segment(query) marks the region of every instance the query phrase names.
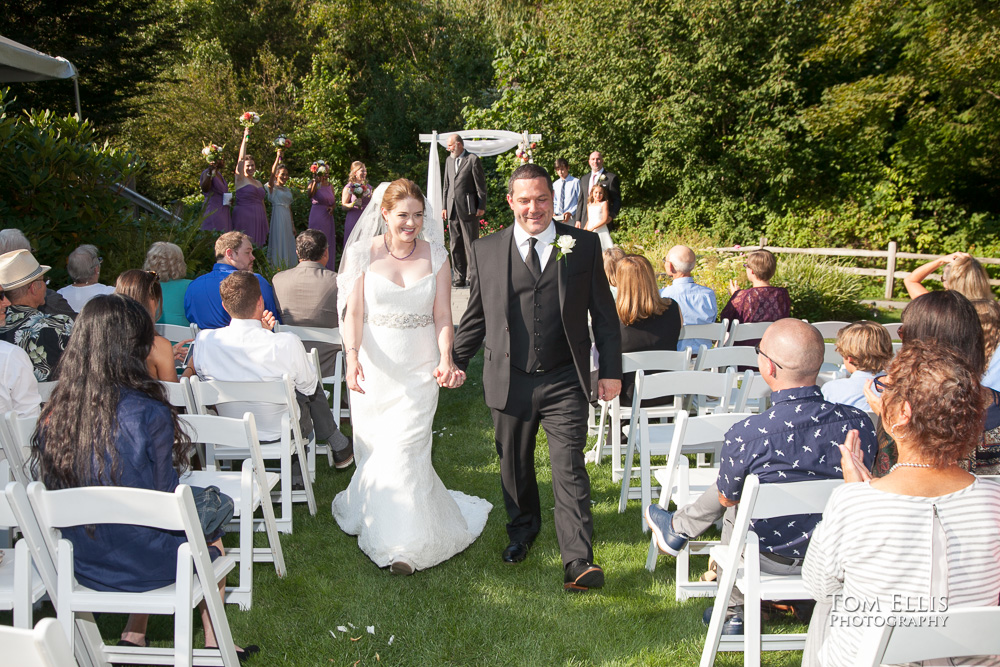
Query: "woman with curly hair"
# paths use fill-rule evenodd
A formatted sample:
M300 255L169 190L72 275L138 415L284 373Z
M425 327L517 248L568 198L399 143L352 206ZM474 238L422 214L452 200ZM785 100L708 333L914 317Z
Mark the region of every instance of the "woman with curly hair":
M147 253L143 270L155 272L159 280L163 298L161 312L156 322L174 325L186 326L190 324L184 313L184 295L191 280L185 278L188 271L183 252L180 247L172 243L159 241L152 244Z
M155 335L152 319L146 309L132 298L117 294L94 297L82 310L57 370L58 385L42 412L33 438L31 464L35 476L51 490L90 486L124 486L172 493L179 483L178 473L188 469L191 440L182 428L161 384L149 375L146 363ZM108 525L70 527L62 530L62 536L72 542L76 579L83 585L97 590L138 592L157 589L175 583L177 548L186 538L174 532L138 526ZM213 487L192 489L202 526L214 557L222 554L222 535L233 514L232 500ZM132 614L122 634L120 644L145 646L146 615ZM206 647L217 646L207 613L203 607ZM248 647L246 653L254 653L257 647Z
M979 382L980 368L973 368L963 353L934 341L918 340L904 346L888 369L880 400L881 417L898 444L899 458L884 477L873 479L861 463L857 431L851 431L841 449L845 484L834 491L811 538L801 575L817 603L810 628L803 664L854 665L864 630L845 616L858 608L888 613L899 609L898 599L920 600L947 608L996 606L1000 590L1000 484L977 477L962 469L958 463L972 454L981 440L987 403ZM996 656L982 661L963 659L962 664L998 664Z

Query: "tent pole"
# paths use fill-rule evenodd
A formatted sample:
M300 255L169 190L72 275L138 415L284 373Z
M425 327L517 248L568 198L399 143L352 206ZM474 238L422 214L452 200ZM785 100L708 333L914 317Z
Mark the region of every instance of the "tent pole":
M74 90L76 107L76 113L78 122L82 120L82 116L80 102L80 98L78 82L78 76L73 76L72 78L74 86Z

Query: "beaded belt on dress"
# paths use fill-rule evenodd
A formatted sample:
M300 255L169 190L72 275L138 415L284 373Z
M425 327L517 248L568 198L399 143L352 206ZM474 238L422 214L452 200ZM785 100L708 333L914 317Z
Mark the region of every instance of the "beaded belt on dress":
M366 312L363 320L374 326L403 329L424 327L432 325L434 322L433 316L428 314L388 313L377 313L370 315Z

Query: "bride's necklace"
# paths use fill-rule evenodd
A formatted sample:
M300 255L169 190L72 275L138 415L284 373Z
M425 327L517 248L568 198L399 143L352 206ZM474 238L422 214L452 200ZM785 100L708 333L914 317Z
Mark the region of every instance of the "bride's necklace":
M413 247L407 255L403 257L396 257L392 252L388 244L387 239L387 232L383 237L385 248L389 255L395 259L400 260L404 260L408 258L413 254L415 250L417 245L416 240L413 241Z

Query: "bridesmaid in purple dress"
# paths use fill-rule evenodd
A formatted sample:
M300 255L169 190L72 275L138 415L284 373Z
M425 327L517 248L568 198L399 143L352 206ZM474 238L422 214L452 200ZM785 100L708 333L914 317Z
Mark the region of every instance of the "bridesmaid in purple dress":
M237 163L232 212L232 230L245 232L251 239L253 244L259 247L266 245L269 227L264 202L266 198L266 191L261 182L253 177L256 169L254 158L245 152L250 129L245 129Z
M336 248L336 234L334 212L337 202L336 198L328 179L329 169L325 162L320 160L314 163L311 168L315 178L309 183L307 190L312 202L308 227L323 232L326 236L330 247ZM333 271L337 270L335 257L337 253L331 252L327 264L327 268Z
M367 180L367 171L365 165L359 161L354 161L351 166L348 182L343 190L341 204L347 211L345 218L345 228L343 241L345 246L353 228L371 199L372 189Z
M202 171L200 178L200 185L205 198L202 213L203 217L201 229L224 233L232 230L229 207L223 204L223 195L228 193L228 184L222 173L224 166L224 159L218 146L211 144L202 151L209 163L209 167Z

